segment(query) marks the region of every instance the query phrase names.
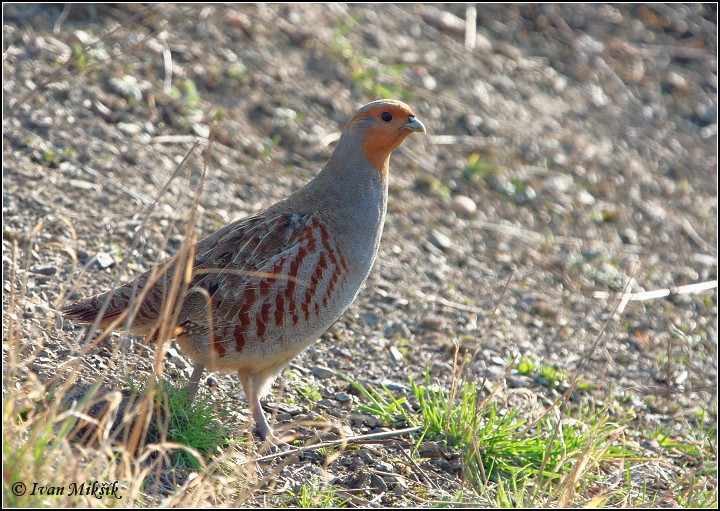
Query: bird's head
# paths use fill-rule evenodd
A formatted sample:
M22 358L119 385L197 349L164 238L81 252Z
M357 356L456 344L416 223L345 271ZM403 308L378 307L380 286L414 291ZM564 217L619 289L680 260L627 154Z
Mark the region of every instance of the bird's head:
M362 150L368 161L380 174L383 181L387 175L390 155L413 132L427 133L424 125L415 115L407 104L396 100L385 99L369 103L360 108L344 129L358 137L362 146Z

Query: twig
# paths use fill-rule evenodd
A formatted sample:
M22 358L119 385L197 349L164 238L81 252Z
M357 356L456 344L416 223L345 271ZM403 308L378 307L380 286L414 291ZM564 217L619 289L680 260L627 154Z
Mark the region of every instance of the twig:
M162 51L164 66L164 73L165 73L163 85L163 91L165 94L169 94L172 85L173 69L172 56L165 32L160 32L157 36L162 45Z
M489 148L502 146L506 144L506 140L496 137L484 137L469 135L462 136L452 135L431 135L426 137L429 143L437 145L466 145L476 147L480 149L485 148Z
M434 500L430 500L425 503L428 505L436 505L439 507L450 507L473 508L475 507L480 508L493 507L490 503L481 502L463 501L456 501Z
M625 293L622 295L625 302L630 301L641 301L657 299L672 296L696 293L717 288L717 280L687 285L682 286L635 293ZM593 293L593 298L605 299L609 298L612 294L608 292L598 291Z
M581 244L586 240L576 237L556 236L551 233L545 234L527 229L520 228L512 226L507 226L484 221L477 220L469 223L469 225L521 238L530 243L543 243L550 240L554 243L567 244Z
M62 12L56 21L53 28L53 33L57 34L61 31L61 27L63 23L67 18L69 14L70 10L72 6L72 3L65 3Z
M476 21L477 17L477 12L474 4L470 4L466 7L465 30L465 46L468 50L472 50L476 47L477 31L477 25Z
M709 245L697 232L692 226L685 216L683 216L682 221L682 226L685 231L690 238L700 247L707 252L711 251Z
M343 438L336 440L308 446L293 450L275 453L254 459L255 462L267 461L276 458L302 454L302 453L328 447L334 447L340 445L351 443L371 443L376 440L384 439L415 432L421 430L423 426L417 426L399 430L395 430L387 432L382 432Z
M377 508L381 507L381 506L373 502L363 499L351 494L347 491L339 490L335 490L334 494L342 499L349 500L358 507L364 507Z
M638 51L649 58L660 57L683 58L681 59L713 60L715 57L711 52L701 48L695 48L683 46L659 45L655 45L642 43L638 43Z
M462 19L450 12L433 6L424 6L421 11L420 15L424 22L447 34L451 34L461 36L465 33L466 26Z
M640 58L652 59L659 56L673 58L705 60L710 60L714 58L713 54L705 49L695 48L684 46L657 45L641 43L631 44L626 41L608 36L606 39L608 49L612 51L616 51Z
M440 488L425 472L415 461L411 456L406 453L404 449L400 445L396 443L396 446L401 454L407 459L409 463L413 465L420 477L426 485L431 486L437 490L440 490Z
M426 294L419 290L416 290L415 293L421 298L427 301L432 302L436 302L449 307L477 314L482 314L486 312L485 310L475 307L469 306L448 300L438 296L434 295L430 295Z

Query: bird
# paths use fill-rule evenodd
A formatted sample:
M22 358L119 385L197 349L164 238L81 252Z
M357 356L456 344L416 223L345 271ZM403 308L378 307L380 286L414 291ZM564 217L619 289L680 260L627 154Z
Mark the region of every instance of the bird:
M253 432L261 439L279 443L261 407L260 399L267 395L275 378L290 361L314 342L340 318L357 297L377 257L387 209L390 156L412 133L426 133L426 128L405 102L384 98L362 106L344 126L334 151L318 174L298 190L256 214L232 222L194 244L187 261L175 260L178 254L127 283L103 293L81 299L62 308L62 315L81 323L96 323L99 328L128 329L130 333L153 339L178 265L186 274L189 265L192 271L186 278L187 291L172 311L174 323L171 333L183 353L194 362L187 390L191 399L196 393L203 370L235 370L242 385L255 425Z

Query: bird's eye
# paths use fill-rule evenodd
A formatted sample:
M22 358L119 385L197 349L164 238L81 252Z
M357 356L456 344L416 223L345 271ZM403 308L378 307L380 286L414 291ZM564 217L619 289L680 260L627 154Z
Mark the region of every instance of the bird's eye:
M388 122L392 121L393 117L393 115L389 112L386 111L381 114L381 119L386 122Z

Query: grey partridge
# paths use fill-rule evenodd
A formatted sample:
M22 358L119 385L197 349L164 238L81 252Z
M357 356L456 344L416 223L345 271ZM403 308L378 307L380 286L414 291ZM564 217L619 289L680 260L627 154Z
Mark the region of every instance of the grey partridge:
M260 438L275 438L259 403L274 379L293 358L319 338L351 305L369 274L377 255L386 213L390 154L413 132L426 132L425 126L405 103L393 100L378 100L362 106L345 126L334 152L317 176L300 189L256 215L233 222L198 242L193 249L192 272L186 293L176 311L177 324L173 334L183 353L195 363L189 387L191 395L195 393L203 369L238 371ZM93 323L107 301L99 327L123 328L129 323L132 334L150 335L157 326L175 268L175 261L170 259L159 276L151 270L115 289L72 303L63 309L63 314L81 322ZM115 321L126 309L131 318L126 321Z

